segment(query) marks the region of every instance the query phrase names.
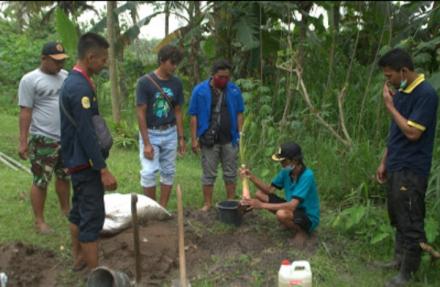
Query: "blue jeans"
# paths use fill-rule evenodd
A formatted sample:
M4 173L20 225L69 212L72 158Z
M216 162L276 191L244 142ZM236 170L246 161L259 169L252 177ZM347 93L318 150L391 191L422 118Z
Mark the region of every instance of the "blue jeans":
M145 188L156 186L156 172L160 171L160 182L165 185L172 185L176 170L177 140L177 133L176 126L174 126L164 130L156 130L148 129L149 140L154 150L154 156L152 161L144 157L144 145L142 137L139 138L139 155L141 164L140 179L141 186Z

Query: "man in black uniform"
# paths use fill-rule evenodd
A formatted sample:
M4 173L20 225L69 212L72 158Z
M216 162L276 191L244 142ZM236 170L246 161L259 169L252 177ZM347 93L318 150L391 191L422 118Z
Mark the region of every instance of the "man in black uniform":
M424 227L425 207L425 196L431 164L436 124L436 114L438 103L438 97L432 86L424 78L424 74L416 74L410 55L401 49L393 49L384 55L378 63L387 79L383 89L383 96L385 105L392 118L388 139L388 144L376 173L377 180L382 184L388 179L388 211L391 223L396 228L395 259L387 265L401 269L400 273L388 282L386 286L405 286L419 267L421 259L421 252L420 243L426 242ZM393 94L387 85L391 85L400 90Z
M86 33L79 39L77 64L65 80L60 99L61 113L61 146L64 163L70 172L74 193L69 217L72 242L72 251L74 259L74 271L87 266L90 270L98 266L98 237L103 225L105 217L104 202L104 190L116 190L117 182L106 166L105 159L108 155L108 151L102 151L99 145L92 121L92 116L99 114L98 105L95 86L90 76L99 72L106 64L109 44L102 36L92 33Z

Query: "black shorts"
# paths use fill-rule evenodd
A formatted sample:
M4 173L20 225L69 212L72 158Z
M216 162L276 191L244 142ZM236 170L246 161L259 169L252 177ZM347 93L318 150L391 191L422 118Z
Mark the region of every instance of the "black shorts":
M311 222L303 208L296 208L293 213L293 222L302 228L304 231L309 232L311 226ZM269 194L269 203L274 203L274 204L287 202L286 200L274 194Z
M72 175L73 194L72 203L72 207L69 216L69 221L79 227L79 242L93 242L98 240L99 234L103 226L105 218L104 195L104 188L101 181L100 171L89 169Z

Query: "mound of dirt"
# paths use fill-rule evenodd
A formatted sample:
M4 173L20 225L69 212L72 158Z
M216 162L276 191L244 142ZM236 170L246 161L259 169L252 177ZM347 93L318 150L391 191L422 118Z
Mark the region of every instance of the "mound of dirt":
M187 274L190 281L207 280L214 281L217 286L250 286L257 281L264 286L275 286L279 265L282 259L291 256L294 250L288 241L290 233L278 227L275 219L267 220L258 215L256 211L246 214L241 227L235 227L219 224L216 211L212 209L209 213L198 211L186 211L185 216L185 241ZM166 221L144 223L139 229L142 276L142 283L146 286L169 286L172 280L179 278L178 267L178 248L177 217ZM124 272L131 278L135 278L135 268L133 230L129 229L111 238L107 238L101 241L100 263L113 269Z
M190 282L210 282L218 286L275 286L279 265L282 259L289 258L293 260L304 259L296 256L297 251L289 244L288 239L291 235L289 231L282 230L278 225L274 217L269 218L261 216L260 211L254 211L246 214L240 227L234 227L218 223L216 210L210 212L190 211L185 211L185 241L187 274ZM166 221L152 221L143 223L139 228L140 250L142 281L141 286L170 286L173 279L179 278L178 242L177 219L176 216ZM62 266L53 253L18 243L11 245L0 246L0 272L7 272L9 279L9 286L60 286L64 284L56 284L56 280L72 263L64 261ZM121 271L127 274L132 281L135 277L135 257L133 233L134 229L130 228L114 236L101 239L99 252L100 264L106 266L115 271ZM84 278L78 278L78 282L83 282Z
M39 287L56 286L56 281L57 275L61 270L58 260L53 252L41 249L31 246L26 246L21 243L14 243L16 244L11 244L0 246L0 271L6 273L8 277L8 286L24 287L31 286Z

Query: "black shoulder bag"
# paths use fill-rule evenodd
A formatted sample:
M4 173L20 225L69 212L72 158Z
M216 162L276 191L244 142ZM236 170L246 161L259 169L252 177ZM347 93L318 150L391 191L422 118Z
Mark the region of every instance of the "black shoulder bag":
M99 145L104 154L108 155L113 143L113 139L104 119L99 115L96 115L92 116L92 121ZM61 108L63 112L76 129L77 127L78 129L77 124L73 118L67 111L64 106L63 101L60 96L59 100Z
M211 121L208 129L199 137L199 141L201 145L210 148L217 142L219 135L220 124L221 116L221 109L222 103L224 96L224 92L219 98L215 108L213 112L212 113Z

